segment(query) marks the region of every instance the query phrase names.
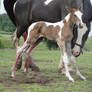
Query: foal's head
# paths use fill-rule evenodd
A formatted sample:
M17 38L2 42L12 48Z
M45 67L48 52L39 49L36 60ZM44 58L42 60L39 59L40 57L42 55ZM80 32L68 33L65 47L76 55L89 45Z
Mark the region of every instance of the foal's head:
M82 28L83 23L81 17L79 16L82 16L81 11L80 13L79 9L73 8L69 8L67 9L69 13L69 23L70 27L72 27L73 28L76 23L76 27L77 26ZM67 19L68 19L68 18L67 17Z
M76 40L74 40L72 41L74 45L73 45L72 49L73 47L73 52L72 50L73 55L77 57L78 56L79 56L82 51L83 43L83 38L85 34L86 34L88 29L87 28L86 24L83 23L82 18L82 14L80 10L78 9L68 9L68 11L70 11L71 16L75 18L72 18L73 22L74 20L75 22L73 26L77 25L76 26L77 28L78 29L74 30L74 32L76 35ZM73 33L74 37L75 39L75 36Z
M73 37L73 31L74 25L82 27L82 22L79 17L79 15L78 17L76 13L80 10L78 9L72 8L68 8L67 10L69 13L65 18L63 21L64 25L63 29L66 37L67 38L67 37L71 39L66 39L69 40L71 40ZM65 32L65 30L66 30L66 31ZM71 34L72 34L72 35L71 36Z

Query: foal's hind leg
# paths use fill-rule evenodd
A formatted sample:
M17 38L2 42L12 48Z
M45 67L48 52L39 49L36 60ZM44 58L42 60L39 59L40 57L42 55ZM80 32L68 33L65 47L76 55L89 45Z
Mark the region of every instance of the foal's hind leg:
M33 60L32 59L32 52L28 54L29 53L24 52L24 61L26 62L27 61L28 62L29 61L28 67L29 67L34 71L40 71L38 67L35 65ZM37 43L38 45L42 39L38 39L40 40L38 41L34 44L32 45L32 49L36 47ZM26 36L27 38L26 32L23 33L24 41L25 43L26 40ZM25 68L27 65L26 63ZM23 69L26 70L26 69L27 68ZM19 64L21 63L20 61Z
M13 44L16 49L16 53L17 52L19 43L19 39L17 37L17 32L16 34L17 30L16 28L16 30L12 36L12 38L11 36L12 42ZM22 55L18 60L18 62L16 66L16 70L19 70L21 68L22 64Z
M16 66L16 70L17 70L21 69L22 63L22 56L21 56L18 61L17 65ZM26 32L23 33L24 43L26 40L27 35Z
M15 77L16 66L18 62L18 60L20 57L24 49L26 49L29 45L25 42L21 48L19 49L18 49L16 57L16 60L14 64L12 69L12 73L11 76L14 77Z
M30 60L29 62L30 58L31 60L30 53L35 46L36 45L38 45L34 43L38 41L36 40L40 37L39 36L38 32L35 32L39 30L33 30L27 34L29 35L27 38L26 43L30 44L29 48L25 51L26 55L25 56L25 65L24 69L27 74L28 72L28 67ZM37 68L37 67L36 66L36 68Z
M33 71L39 72L40 70L34 63L34 61L32 59L32 51L43 39L43 37L39 38L36 42L31 45L27 51L28 52L24 52L25 54L24 55L24 59L26 63L26 59L28 63L29 60L29 66L32 70ZM26 67L24 67L24 70L26 73L25 69L26 71ZM28 58L29 59L27 59L27 58ZM25 66L26 66L26 65L25 64Z
M33 71L39 72L40 70L34 63L34 61L32 59L32 52L31 52L43 39L43 37L39 38L34 44L31 45L33 46L30 46L29 53L30 57L30 61L29 66L32 70Z
M71 60L73 64L76 71L76 75L78 75L82 80L86 80L86 79L80 72L77 66L74 56L71 56Z

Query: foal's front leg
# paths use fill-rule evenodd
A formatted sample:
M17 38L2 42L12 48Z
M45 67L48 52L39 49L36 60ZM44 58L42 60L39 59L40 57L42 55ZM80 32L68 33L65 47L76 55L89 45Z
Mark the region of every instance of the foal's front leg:
M64 52L63 57L62 55L63 59L65 68L65 72L66 76L70 81L74 82L74 80L71 76L69 70L69 62L70 64L68 53L66 52Z
M69 56L70 54L67 49L68 47L68 46L65 41L58 40L57 42L62 52L62 57L64 64L66 77L71 81L74 82L74 80L71 76L69 70L69 66L67 66L71 63L70 62Z
M71 61L73 64L76 72L76 76L77 74L82 80L86 80L86 79L80 72L77 66L75 59L73 55L71 55Z

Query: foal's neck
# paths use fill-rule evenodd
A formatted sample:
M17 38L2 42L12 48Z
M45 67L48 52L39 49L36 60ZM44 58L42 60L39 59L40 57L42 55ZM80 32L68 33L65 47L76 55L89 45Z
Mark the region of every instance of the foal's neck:
M71 32L72 31L74 24L74 19L73 15L74 17L73 13L69 13L63 20L63 22L65 25L66 23L69 28L70 30L71 28Z

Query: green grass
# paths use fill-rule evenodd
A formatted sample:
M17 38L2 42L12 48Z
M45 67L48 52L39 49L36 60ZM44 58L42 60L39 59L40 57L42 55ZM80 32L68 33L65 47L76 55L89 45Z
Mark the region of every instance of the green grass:
M15 57L16 53L15 49L0 49L0 92L92 92L92 52L84 52L82 56L81 54L80 57L76 58L77 64L81 73L87 78L87 81L83 81L78 78L73 72L72 76L75 80L75 83L73 83L69 82L65 76L66 75L58 74L58 67L60 56L60 51L58 50L51 50L51 51L47 49L46 45L42 42L34 49L33 54L33 60L34 60L36 65L40 68L41 72L36 73L32 71L29 69L31 77L26 76L24 72L23 71L24 67L22 67L22 69L16 72L16 78L14 79L10 77L11 71L12 66L15 60ZM11 43L11 35L1 35L0 33L0 39L4 48L13 48L12 44ZM91 37L87 42L87 46L85 45L86 47L90 45L88 45L91 41ZM23 42L23 38L21 38L20 44L24 43ZM87 48L91 49L91 45Z
M14 48L11 41L11 35L2 34L4 35L0 34L0 48Z
M75 80L75 83L69 82L65 76L60 74L58 74L58 67L60 56L60 52L59 50L53 51L55 50L50 51L45 49L46 50L42 49L38 50L38 46L33 52L33 57L37 66L40 68L41 72L36 73L32 71L29 69L31 77L26 76L23 72L23 66L21 70L16 72L16 78L14 79L13 80L10 76L12 64L14 63L15 57L15 49L0 49L0 92L92 92L92 52L84 52L84 54L80 56L77 60L76 58L79 69L83 75L87 78L87 81L83 81L78 78L73 72L72 76Z

